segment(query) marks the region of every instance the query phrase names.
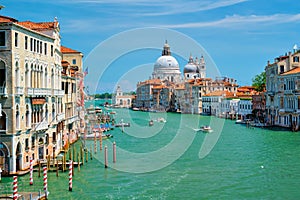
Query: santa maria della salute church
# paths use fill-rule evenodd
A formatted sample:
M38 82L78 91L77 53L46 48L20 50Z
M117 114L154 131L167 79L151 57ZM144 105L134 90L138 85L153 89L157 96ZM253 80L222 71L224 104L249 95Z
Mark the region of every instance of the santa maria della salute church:
M170 46L169 45L166 40L163 49L162 54L157 60L154 66L154 69L152 74L152 78L155 79L166 80L175 83L179 83L183 81L182 78L178 62L177 61L171 54ZM199 63L197 56L194 61L192 56L190 56L188 64L184 67L184 79L205 78L205 71L206 71L204 58L202 56Z
M198 114L208 111L204 108L203 97L215 91L223 91L236 92L237 85L235 79L223 78L218 78L215 80L206 77L206 68L205 59L202 55L199 60L196 56L195 60L190 54L189 59L183 70L183 76L182 74L177 60L172 55L170 46L166 40L163 48L161 56L156 60L151 78L147 80L137 83L136 99L132 106L138 109L148 111L162 111Z

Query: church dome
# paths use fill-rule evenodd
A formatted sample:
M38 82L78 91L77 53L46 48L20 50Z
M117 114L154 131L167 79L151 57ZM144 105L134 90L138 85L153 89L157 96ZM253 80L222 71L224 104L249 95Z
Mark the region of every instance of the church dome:
M197 65L194 63L196 62L198 62L197 59L197 57L195 61L195 62L194 61L192 55L190 55L189 60L189 62L185 65L184 69L184 73L196 73L198 72Z
M156 62L154 66L156 68L174 68L179 69L179 65L177 61L173 56L165 55L160 57L159 57Z
M197 73L198 69L197 71L197 66L196 65L192 63L187 63L189 64L185 65L184 69L184 73Z

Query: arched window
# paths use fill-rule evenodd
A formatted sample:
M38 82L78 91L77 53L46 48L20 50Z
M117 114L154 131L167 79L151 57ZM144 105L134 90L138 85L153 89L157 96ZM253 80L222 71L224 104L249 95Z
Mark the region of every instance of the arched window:
M0 116L0 130L6 130L6 119L7 121L6 113L2 111L1 115Z
M34 88L35 78L35 73L33 64L31 64L31 74L30 78L31 76L31 81L30 82L31 88Z
M44 87L47 88L48 78L47 68L45 66L45 71L44 76L45 74L44 81Z
M55 104L53 104L52 107L52 122L55 118Z
M0 94L4 94L6 93L5 89L6 91L6 69L5 64L1 59L0 64Z
M20 116L19 105L16 105L16 129L20 129Z
M20 72L19 68L19 64L17 61L15 64L15 87L19 87L20 85L20 76L19 72Z
M26 122L26 127L30 127L30 114L29 105L26 105L26 115L25 116L26 120L25 118Z
M45 108L45 117L47 123L48 121L48 105L46 103Z
M52 68L51 75L51 88L54 89L54 70Z
M120 99L120 105L123 105L123 101L124 100Z

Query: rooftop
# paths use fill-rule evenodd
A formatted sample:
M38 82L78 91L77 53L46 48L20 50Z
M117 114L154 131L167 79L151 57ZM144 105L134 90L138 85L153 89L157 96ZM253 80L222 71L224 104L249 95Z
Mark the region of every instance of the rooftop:
M296 67L296 68L290 70L280 75L287 75L300 73L300 67Z
M72 49L64 46L61 46L61 52L64 53L81 53L79 51L75 50Z

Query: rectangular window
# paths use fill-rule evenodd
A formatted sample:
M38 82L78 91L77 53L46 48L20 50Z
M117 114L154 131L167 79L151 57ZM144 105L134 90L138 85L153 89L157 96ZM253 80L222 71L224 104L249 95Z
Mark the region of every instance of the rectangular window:
M300 57L297 56L293 57L293 62L299 62L299 58Z
M42 41L40 41L40 53L42 54L43 53L42 49L43 45Z
M34 39L34 52L36 52L36 39Z
M33 51L33 38L30 38L30 51Z
M47 43L44 43L44 54L47 55Z
M15 32L15 47L18 47L18 34L19 33Z
M280 73L284 73L284 65L280 65Z
M6 36L4 31L1 31L0 34L0 46L6 46Z
M28 47L28 36L25 36L25 48L27 51Z
M51 45L51 58L53 55L53 45Z
M73 59L72 62L73 65L77 64L76 63L76 59Z
M39 46L40 42L37 40L37 53L39 53Z

